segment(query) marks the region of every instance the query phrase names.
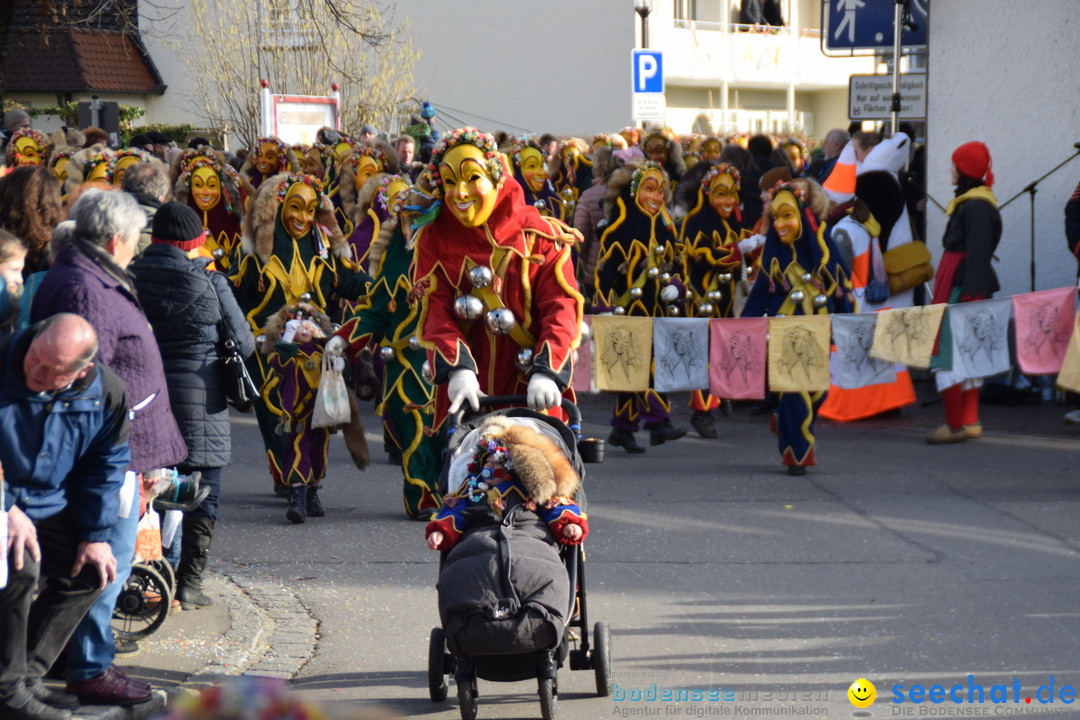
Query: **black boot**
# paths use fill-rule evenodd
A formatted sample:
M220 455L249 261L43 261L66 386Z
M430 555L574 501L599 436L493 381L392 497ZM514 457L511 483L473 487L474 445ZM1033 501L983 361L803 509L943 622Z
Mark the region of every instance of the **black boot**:
M295 485L290 488L288 499L289 507L286 513L286 517L289 521L299 524L305 522L307 499L307 490L305 485Z
M684 436L687 432L687 428L677 428L673 426L670 420L665 420L648 428L650 435L650 445L654 446L678 439Z
M692 414L690 421L692 427L696 430L700 437L707 439L713 439L719 437L715 425L714 419L710 411L697 411Z
M306 505L306 512L309 517L322 517L326 514L317 494L318 486L307 486Z
M632 431L619 429L613 429L609 435L607 442L614 446L623 447L626 452L633 454L645 453L645 448L639 445L636 440Z
M215 521L202 517L193 517L189 514L184 514L181 541L181 556L176 573L177 579L176 599L180 601L182 610L195 610L212 605L212 598L202 592L202 577L208 561Z

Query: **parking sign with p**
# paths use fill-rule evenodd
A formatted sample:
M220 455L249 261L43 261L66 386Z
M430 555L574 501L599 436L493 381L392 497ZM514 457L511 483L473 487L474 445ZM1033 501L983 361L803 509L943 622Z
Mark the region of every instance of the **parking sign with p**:
M633 82L632 89L633 93L664 93L664 88L662 52L655 50L644 50L634 49L632 53L632 78Z

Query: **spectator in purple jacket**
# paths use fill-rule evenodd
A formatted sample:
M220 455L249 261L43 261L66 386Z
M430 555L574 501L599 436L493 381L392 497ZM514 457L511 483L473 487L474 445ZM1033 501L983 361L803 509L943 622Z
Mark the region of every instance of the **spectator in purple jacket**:
M70 210L75 224L75 238L55 258L32 302L31 319L36 320L64 311L83 316L97 331L99 342L98 360L125 381L131 420L130 427L131 463L121 495L119 517L108 538L118 565L116 579L100 596L72 637L68 659L68 691L85 704L133 705L150 699L150 685L130 679L112 664L117 649L110 622L116 598L129 573L134 550L139 508L138 475L152 476L183 461L188 453L171 409L161 356L147 319L139 305L126 268L134 256L145 216L135 200L124 192L90 189L83 193Z

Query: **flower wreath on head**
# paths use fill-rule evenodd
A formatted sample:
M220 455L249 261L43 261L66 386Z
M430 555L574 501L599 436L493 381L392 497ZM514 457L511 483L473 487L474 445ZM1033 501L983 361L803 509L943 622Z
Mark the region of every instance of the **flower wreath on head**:
M56 166L61 160L66 159L70 160L72 156L80 150L79 148L66 148L68 149L59 150L53 153L49 159L47 165L48 169L54 170Z
M101 165L109 163L112 153L106 149L95 154L87 158L83 167L83 177L89 177L96 168Z
M527 148L531 148L537 151L543 159L544 153L536 140L528 136L522 135L513 138L511 142L511 155L515 168L520 168L522 151Z
M16 140L23 138L31 138L43 152L50 144L49 139L41 132L32 128L23 128L14 132L11 136L8 142L14 149ZM20 154L16 151L15 154L17 158Z
M249 149L249 153L257 156L261 147L265 144L272 144L277 147L278 165L278 172L284 171L288 166L287 154L289 150L289 146L282 140L275 136L266 136L258 139L255 143L253 147Z
M379 185L376 192L376 202L381 204L389 213L391 218L396 218L404 207L405 197L412 188L412 184L406 176L393 174L387 174L382 180ZM401 181L407 184L406 189L400 192L395 196L392 205L389 201L388 194L390 186L396 181Z
M436 193L441 196L442 190L442 183L440 174L438 169L445 154L455 146L463 144L470 144L478 148L482 153L485 160L485 165L492 177L494 183L497 187L504 178L505 168L502 160L502 156L492 135L480 131L474 127L465 127L453 131L447 132L435 149L427 169L435 183Z
M468 475L459 492L467 496L469 501L475 503L484 501L487 497L487 491L507 479L512 471L512 461L507 446L501 443L501 439L485 433L480 435L471 461L466 467ZM484 467L486 461L490 456L495 467L488 468Z
M279 202L283 202L290 188L295 184L300 183L308 186L315 190L320 206L326 197L320 181L316 178L310 175L298 173L289 173L281 180L275 190L276 195Z
M791 180L786 181L780 180L769 191L770 199L774 199L781 192L786 191L792 194L796 199L800 211L803 217L807 222L813 233L817 232L820 223L814 212L805 186L797 185Z
M728 163L720 163L710 168L703 177L701 183L702 187L707 193L713 180L721 174L727 174L732 176L734 182L736 191L741 190L741 175L737 169L732 165Z
M345 160L354 173L358 170L361 157L370 157L379 164L381 173L388 165L390 160L386 152L382 149L373 147L362 142L353 140L347 140L351 149L350 153Z
M238 175L230 165L221 165L214 157L204 154L198 150L192 150L185 154L179 165L181 170L177 180L184 185L190 187L191 178L196 170L202 168L208 168L214 171L221 180L229 179L235 184L239 183ZM231 213L233 208L229 192L226 192L226 187L221 188L221 198L227 212ZM232 169L232 174L228 173Z
M594 136L592 143L593 146L608 147L613 147L615 143L611 138L609 134L603 133L599 133Z
M664 127L649 131L645 136L644 140L640 143L643 148L648 144L649 140L657 137L662 139L670 146L679 142L678 138L670 128Z
M136 158L141 162L148 162L151 157L149 153L143 150L131 147L120 150L113 154L109 161L109 165L108 172L110 177L115 173L115 169L119 161L126 158Z
M668 180L668 176L662 165L653 161L644 161L639 166L637 170L633 174L630 185L630 190L631 196L636 196L641 182L648 170L656 170L660 172L666 184Z

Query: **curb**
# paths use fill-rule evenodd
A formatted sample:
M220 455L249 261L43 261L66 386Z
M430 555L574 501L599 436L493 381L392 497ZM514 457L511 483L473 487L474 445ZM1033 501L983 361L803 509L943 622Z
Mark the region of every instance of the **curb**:
M292 680L314 655L317 639L318 623L294 592L286 587L260 577L252 571L238 568L206 575L205 586L208 592L225 603L229 610L230 626L214 647L211 659L178 686L166 689L155 689L149 701L128 708L117 706L84 706L73 714L74 720L143 720L164 715L178 697L191 694L206 686L220 683L227 678L246 675Z

